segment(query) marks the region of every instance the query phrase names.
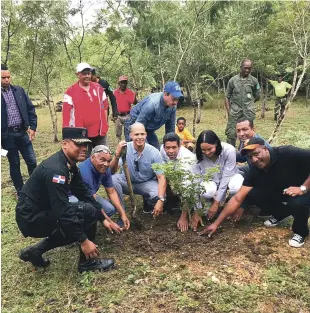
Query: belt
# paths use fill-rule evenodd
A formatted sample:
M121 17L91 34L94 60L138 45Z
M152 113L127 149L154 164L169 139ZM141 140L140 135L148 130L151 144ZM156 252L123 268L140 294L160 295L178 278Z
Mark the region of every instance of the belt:
M124 113L118 113L119 116L125 116L129 114L130 114L130 112L126 112Z
M8 131L11 132L17 132L15 133L20 132L23 130L22 125L17 126L9 127L8 126Z

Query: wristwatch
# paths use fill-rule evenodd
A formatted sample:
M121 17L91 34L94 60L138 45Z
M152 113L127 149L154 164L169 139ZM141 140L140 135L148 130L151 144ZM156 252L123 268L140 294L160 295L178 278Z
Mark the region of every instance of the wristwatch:
M158 196L158 200L163 201L161 202L165 202L166 198L161 196Z
M307 191L307 187L303 185L302 186L301 184L300 189L303 193L304 195Z

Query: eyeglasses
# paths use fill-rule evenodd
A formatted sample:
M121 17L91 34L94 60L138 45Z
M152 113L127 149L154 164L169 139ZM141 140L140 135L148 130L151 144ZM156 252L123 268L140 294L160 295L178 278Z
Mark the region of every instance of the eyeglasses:
M138 160L134 160L135 171L138 172L139 172L139 164Z

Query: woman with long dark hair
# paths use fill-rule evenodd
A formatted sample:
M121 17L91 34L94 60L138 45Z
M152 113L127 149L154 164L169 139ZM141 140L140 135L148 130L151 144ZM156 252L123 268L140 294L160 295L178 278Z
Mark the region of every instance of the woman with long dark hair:
M230 195L234 195L241 187L243 180L242 174L240 175L236 166L236 152L233 146L225 142L221 142L218 136L211 130L204 130L198 137L196 147L196 154L197 160L196 171L201 173L201 175L205 174L208 169L218 166L219 167L219 171L213 175L212 179L206 183L204 183L205 191L200 197L211 203L206 217L211 220L218 210L220 202L225 201L227 189L228 187ZM201 218L195 211L192 220L192 228L196 230L199 222L201 222ZM198 209L201 203L198 203Z

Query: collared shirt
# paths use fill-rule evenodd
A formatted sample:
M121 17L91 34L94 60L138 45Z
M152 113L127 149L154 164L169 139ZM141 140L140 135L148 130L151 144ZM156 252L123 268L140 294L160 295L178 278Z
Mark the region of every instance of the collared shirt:
M176 107L171 107L165 106L163 96L163 92L159 93L153 93L146 97L131 109L130 113L132 122L139 122L144 125L146 130L151 131L155 131L165 124L165 133L174 132L175 128L176 114Z
M270 166L266 169L260 169L254 166L251 167L244 180L242 185L250 187L259 187L271 191L283 193L283 190L289 187L294 186L298 187L304 183L310 174L310 149L301 149L290 145L288 146L284 146L269 148L270 156Z
M183 169L188 170L190 170L197 162L196 156L191 151L186 148L182 146L181 146L177 155L176 160L179 160L182 164ZM169 157L167 155L164 149L163 144L160 149L160 153L164 162L166 163L169 161L171 161Z
M219 172L214 174L211 180L215 182L218 186L218 189L215 198L216 201L223 201L225 198L228 184L232 176L239 172L236 166L236 155L235 148L231 145L227 143L221 142L222 148L223 148L221 153L215 162L207 157L203 157L205 158L195 166L195 172L202 173L200 174L205 174L207 169L219 166Z
M1 88L1 91L5 101L6 105L8 120L8 127L18 126L22 124L22 120L20 112L12 91L11 87L10 85L8 89Z
M275 93L276 97L285 97L286 94L288 89L289 89L293 86L288 83L284 81L281 81L280 83L277 81L269 80L269 81L274 88L275 89Z
M259 99L260 95L260 87L258 82L256 78L249 74L246 78L242 78L239 73L230 79L227 86L226 93L226 98L230 100L231 104L230 109L230 114L237 114L242 111L250 109L255 115L255 107L254 102Z
M108 101L104 90L98 83L90 82L89 90L87 91L81 87L78 82L68 88L64 96L63 105L63 127L84 127L88 129L88 137L105 136L108 130L107 115Z
M112 188L113 186L112 178L111 174L111 170L109 167L104 174L102 174L96 170L96 169L92 163L90 158L89 158L83 162L82 161L79 165L80 172L83 180L86 185L90 191L92 195L96 194L98 191L101 184L106 188Z
M236 161L239 163L242 163L247 162L250 167L252 166L250 161L249 160L247 156L243 156L241 155L241 151L244 147L244 142L240 142L240 145L239 145L236 157ZM262 137L259 134L255 133L254 138L259 138L264 140L265 145L267 148L271 148L270 144Z
M136 151L134 147L133 142L127 142L127 150L126 159L132 183L140 183L148 181L156 178L156 175L163 174L163 171L154 171L152 168L152 164L157 163L163 163L163 161L159 151L152 146L146 143L144 149L140 154ZM119 165L122 166L122 159L120 159Z
M127 88L126 88L124 92L122 92L119 88L114 91L114 95L116 99L117 105L117 109L119 113L125 113L130 112L131 108L131 105L134 104L136 95L133 91Z

